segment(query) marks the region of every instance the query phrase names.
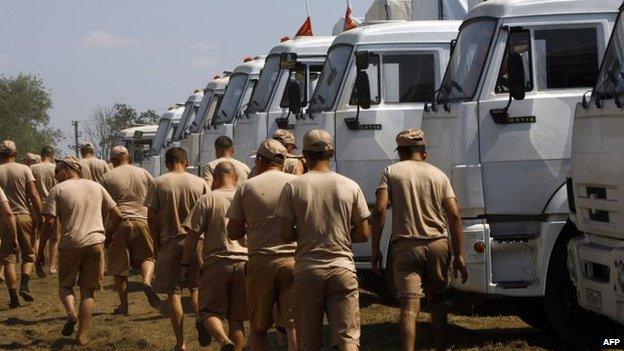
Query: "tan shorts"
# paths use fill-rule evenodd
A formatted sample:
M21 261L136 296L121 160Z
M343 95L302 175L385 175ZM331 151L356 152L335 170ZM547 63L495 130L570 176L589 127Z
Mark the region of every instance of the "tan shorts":
M130 267L139 268L142 263L146 261L155 262L153 244L146 219L136 219L126 219L121 222L113 237L111 245L106 249L107 265L107 275L120 276L128 276L130 272Z
M77 284L81 289L98 290L102 288L103 275L104 271L104 244L102 243L81 248L60 250L59 257L59 265L58 272L59 286L69 289L73 289Z
M291 293L293 277L294 261L294 257L286 257L278 258L259 255L253 255L249 260L246 270L246 284L247 302L250 323L256 331L267 331L273 326L274 322L279 326L283 327L292 328L294 324L292 316L291 299ZM274 319L274 311L277 310L276 317Z
M200 264L198 250L195 256L189 263L188 273L191 278L189 282L181 282L180 273L183 245L184 241L172 240L167 243L160 246L156 260L155 277L152 286L154 292L166 294L177 294L181 293L182 288L187 288L191 291L197 290L198 285L199 272Z
M398 298L410 298L412 299L424 297L423 292L434 294L443 292L448 289L450 281L448 272L450 264L450 252L449 243L447 237L442 239L426 240L398 240L393 243L393 265L395 289Z
M199 311L201 320L214 316L224 319L239 321L248 320L245 289L245 261L220 260L206 266L202 269L199 281Z
M31 263L35 262L35 252L33 244L37 237L37 233L32 218L29 214L20 214L15 216L17 227L17 235L20 249L21 257L23 263ZM0 230L1 239L0 242L0 264L17 263L19 257L12 251L12 242L10 232L6 227L2 226Z
M329 268L327 269L315 269L302 271L295 274L293 288L293 304L298 344L301 350L320 350L322 346L322 332L324 315L327 315L331 332L332 346L337 347L348 345L359 345L360 339L360 321L358 280L355 272L344 268Z

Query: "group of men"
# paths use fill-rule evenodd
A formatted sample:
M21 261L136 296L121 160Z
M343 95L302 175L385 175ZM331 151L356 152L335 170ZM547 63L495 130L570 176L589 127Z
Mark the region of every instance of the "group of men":
M101 289L106 255L106 273L113 276L120 300L114 314L128 315L127 280L131 267L140 269L143 289L151 306L159 309L161 301L157 294L167 294L168 311L176 341L175 350L185 350L181 296L184 288L190 292L200 346L218 342L222 350L241 350L247 345L244 322L249 321L249 346L252 351L269 349L268 331L274 326L285 335L288 350L319 350L322 346L322 328L325 315L329 321L332 345L341 350L359 350L360 341L359 290L351 243L367 241L373 232L372 269L379 273L384 265L380 245L387 208L392 208L392 264L397 295L401 303L400 326L404 350L414 350L416 321L424 291L431 308L437 349L445 349L443 294L448 287L452 248L454 256L453 271L461 273L464 282L467 277L462 251L462 228L456 198L445 174L427 162L423 131L409 129L396 136L400 161L383 170L372 216L361 188L355 182L331 170L335 150L331 136L324 130L312 130L303 137L302 156L295 156L295 138L288 130L280 130L258 147L253 170L235 159L232 141L223 135L214 142L217 159L206 165L203 179L187 172L188 160L185 150L174 146L165 153L165 164L169 172L154 179L142 169L131 165L130 153L121 145L110 150L111 171L107 163L84 153L82 161L72 156L53 162L53 157L42 150L42 158L48 161L46 182L36 179L35 170L15 163L16 146L11 140L0 143L0 196L3 224L0 252L12 307L19 306L15 269L18 247L22 254L22 278L19 294L26 301L34 300L27 283L34 263L42 275L46 241L50 247L59 242L58 272L59 294L68 314L62 335L71 336L77 323L76 344L87 344L95 291ZM74 308L74 286L78 285L82 294L78 314ZM37 255L33 246L38 226L43 229ZM53 273L54 257L50 248L47 261ZM52 165L55 181L48 179ZM89 143L83 149L94 149ZM223 321L228 321L227 333Z

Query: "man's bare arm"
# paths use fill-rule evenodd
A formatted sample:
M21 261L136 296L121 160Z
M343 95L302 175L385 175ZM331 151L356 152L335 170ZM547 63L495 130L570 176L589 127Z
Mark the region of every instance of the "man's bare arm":
M117 206L115 206L109 211L108 216L106 232L106 246L108 246L112 240L114 235L118 228L122 220L122 216L121 212Z
M372 247L373 251L380 249L380 243L383 230L385 224L388 206L389 202L388 191L385 189L379 189L377 193L376 201L373 209L372 220Z
M44 217L43 228L43 234L42 234L44 238L51 238L56 236L56 218L51 215L47 215ZM40 245L38 251L37 256L40 260L45 256L45 245Z
M234 219L230 219L227 226L228 238L231 240L239 240L243 238L246 234L246 228L245 223L239 220Z
M367 242L370 238L371 234L370 233L370 224L368 218L366 218L356 224L351 234L351 239L353 243L360 243Z
M30 200L34 208L35 213L34 215L40 216L42 213L42 202L35 185L35 182L29 182L26 186L27 193Z
M297 237L297 231L293 221L287 218L283 217L279 217L279 231L280 237L283 241L288 243L296 241Z
M153 241L154 249L155 253L157 253L159 248L159 241L160 231L158 223L157 215L157 211L151 208L148 208L148 225L151 236Z
M455 198L451 198L444 201L443 205L446 213L449 226L455 259L453 269L456 276L458 271L461 273L463 284L467 281L468 277L463 251L463 230L459 206L457 201Z

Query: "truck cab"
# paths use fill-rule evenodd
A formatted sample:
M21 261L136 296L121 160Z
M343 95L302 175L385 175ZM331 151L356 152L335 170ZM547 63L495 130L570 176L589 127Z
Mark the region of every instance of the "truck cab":
M155 137L158 125L145 125L124 129L117 134L117 144L126 147L132 157L133 164L140 165L144 158L148 157L149 152L151 149L153 141Z
M162 116L159 122L152 146L148 154L148 157L143 160L140 166L148 171L151 175L155 177L159 176L165 172L164 161L164 155L172 140L172 136L177 127L184 109L184 104L178 103L167 110Z
M236 121L233 132L233 139L237 154L242 160L247 162L249 166L253 167L253 161L258 145L264 140L271 137L278 128L293 129L295 117L291 118L287 86L290 81L297 81L302 92L300 104L305 109L317 83L329 48L335 37L299 37L294 39L285 41L271 50L267 58L244 115ZM283 54L295 54L297 64L293 69L282 68L281 59Z
M204 89L196 89L192 95L190 95L185 104L184 109L178 127L172 137L172 141L179 144L187 153L189 162L189 166L193 166L193 160L197 158L197 151L196 144L193 144L193 138L190 138L190 127L196 116L204 96Z
M453 282L455 289L481 294L523 298L531 309L539 307L526 321L533 325L530 318L547 319L562 335L574 317L575 295L566 269L567 242L578 234L574 226L567 223L568 215L566 180L570 167L571 144L576 103L595 85L600 62L605 51L620 0L557 0L537 2L533 0L491 0L475 6L462 24L453 52L440 87L423 115L421 126L427 136L428 161L443 170L450 178L461 208L465 235L463 251L467 262L469 279L467 283Z
M234 125L244 116L244 110L247 106L250 100L254 88L258 81L260 73L265 63L265 56L258 56L253 58L249 57L244 59L244 63L235 68L230 77L225 92L215 115L210 121L202 132L201 151L200 158L203 165L215 159L214 144L215 140L220 136L224 135L233 138L233 131Z
M568 181L568 189L570 196L570 217L578 229L583 235L571 240L569 245L568 268L571 279L575 285L579 303L585 309L605 316L624 325L624 221L624 118L624 111L622 103L622 92L624 92L624 19L621 14L624 8L620 8L620 13L611 36L596 83L589 99L585 98L576 105L576 109L572 137L571 166L571 177Z
M290 123L294 123L297 144L301 146L303 137L308 130L319 128L328 131L334 139L336 149L335 170L355 181L362 187L369 205L375 202L375 192L382 169L396 159L394 139L401 130L412 127L419 127L425 102L433 97L436 86L440 84L450 53L450 43L457 35L460 21L399 21L367 25L347 31L337 36L328 52L324 67L306 113L296 117L291 114ZM370 269L370 243L353 244L357 268ZM358 82L369 86L370 93L366 101L359 102L356 91ZM386 226L382 247L388 248L390 226ZM366 104L369 109L360 108L360 104Z

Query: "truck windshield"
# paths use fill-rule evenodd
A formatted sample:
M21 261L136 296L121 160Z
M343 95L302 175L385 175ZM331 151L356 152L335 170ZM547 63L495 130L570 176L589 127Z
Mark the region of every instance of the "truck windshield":
M479 19L470 22L461 28L452 56L450 60L440 89L440 97L444 100L458 100L469 101L474 97L478 83L484 67L497 23L495 19Z
M228 123L232 121L235 115L249 77L247 74L234 74L230 79L227 88L226 88L224 97L217 115L217 121L212 121L215 123Z
M265 65L260 75L259 80L252 94L247 112L264 112L268 110L269 101L272 93L281 71L280 64L280 56L276 54L270 56L266 61Z
M323 111L329 111L333 106L337 97L341 83L343 79L349 63L353 49L350 45L339 44L330 48L320 78L310 102L309 110L312 112Z
M603 64L598 79L594 94L598 94L599 99L610 99L614 98L616 94L621 95L624 91L624 24L621 12L614 29L609 45L605 54Z
M171 120L169 119L161 119L155 136L151 151L151 155L155 155L159 154L161 148L162 148L168 133Z
M196 105L192 102L187 102L186 104L180 120L179 126L176 130L175 134L173 136L173 141L178 141L181 137L189 123L194 117L196 110Z
M210 104L213 97L214 89L206 89L200 105L198 109L194 119L190 127L191 132L195 133L199 131L200 128L207 116L208 108Z

